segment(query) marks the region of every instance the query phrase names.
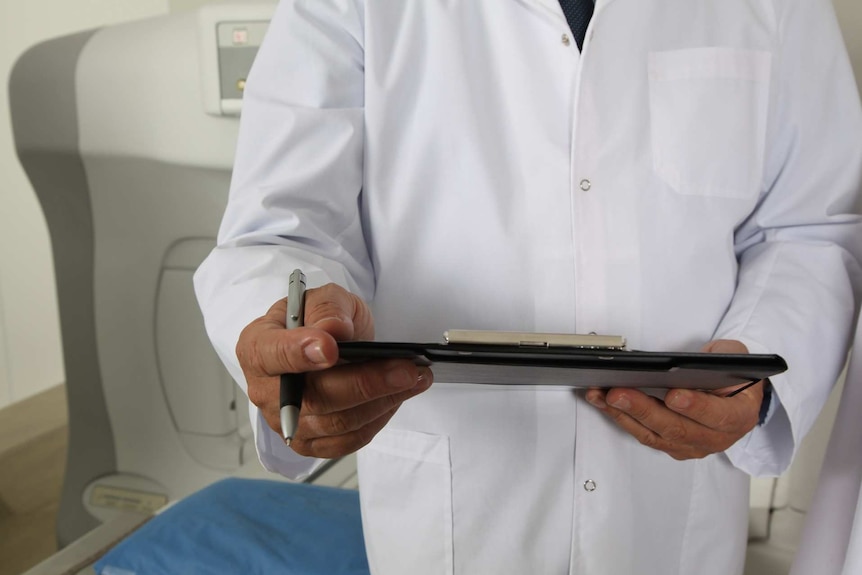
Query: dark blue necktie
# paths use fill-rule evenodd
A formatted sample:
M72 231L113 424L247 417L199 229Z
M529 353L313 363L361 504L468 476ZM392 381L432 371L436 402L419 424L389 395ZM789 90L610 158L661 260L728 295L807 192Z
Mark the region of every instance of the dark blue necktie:
M595 0L560 0L561 6L569 24L571 31L575 38L579 50L583 49L582 48L587 28L594 11Z

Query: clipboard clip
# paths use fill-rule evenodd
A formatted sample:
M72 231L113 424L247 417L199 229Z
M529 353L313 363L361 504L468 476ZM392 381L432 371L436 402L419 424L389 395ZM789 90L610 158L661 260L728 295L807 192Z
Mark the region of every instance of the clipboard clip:
M462 344L514 346L543 349L549 348L611 350L621 351L626 349L626 340L624 336L588 334L573 334L480 330L451 329L444 332L444 343L449 344Z

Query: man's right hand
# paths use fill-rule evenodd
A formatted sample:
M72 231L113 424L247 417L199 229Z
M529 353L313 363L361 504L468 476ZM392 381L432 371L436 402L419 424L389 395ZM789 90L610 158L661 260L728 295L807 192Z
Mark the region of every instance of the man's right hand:
M251 322L241 334L235 351L247 382L249 400L259 408L270 427L280 435L280 375L284 373L308 373L297 430L290 446L301 455L325 458L336 458L356 451L368 443L385 425L404 401L428 389L433 379L431 371L406 360L390 360L338 365L337 340L372 340L374 336L373 318L365 301L334 284L306 291L304 327L287 330L285 322L287 305L285 298L276 302L265 315Z

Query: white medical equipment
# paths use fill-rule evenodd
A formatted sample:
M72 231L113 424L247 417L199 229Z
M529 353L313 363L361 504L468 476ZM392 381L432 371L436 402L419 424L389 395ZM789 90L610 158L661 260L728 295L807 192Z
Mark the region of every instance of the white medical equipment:
M228 192L244 82L275 6L271 3L252 4L235 2L68 36L36 45L18 60L9 83L16 149L42 206L51 235L57 282L70 418L69 452L57 528L59 543L66 546L103 522L129 511L147 513L227 476L265 475L257 460L247 409L247 399L225 371L208 341L192 287L192 274L213 246ZM355 464L346 460L329 484L350 483Z

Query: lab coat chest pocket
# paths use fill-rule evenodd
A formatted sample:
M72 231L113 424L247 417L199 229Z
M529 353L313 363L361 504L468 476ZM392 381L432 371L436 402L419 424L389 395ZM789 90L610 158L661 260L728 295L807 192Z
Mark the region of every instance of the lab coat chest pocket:
M448 437L405 430L385 428L359 453L358 464L364 535L371 572L375 574L399 573L447 575L453 574L453 546L452 471Z
M768 108L771 54L763 51L715 47L649 53L648 60L650 119L654 170L665 183L678 193L690 195L749 198L758 193L762 181Z

